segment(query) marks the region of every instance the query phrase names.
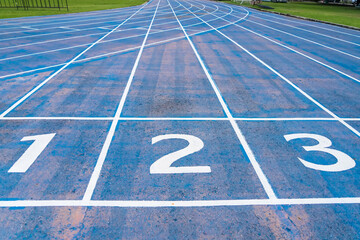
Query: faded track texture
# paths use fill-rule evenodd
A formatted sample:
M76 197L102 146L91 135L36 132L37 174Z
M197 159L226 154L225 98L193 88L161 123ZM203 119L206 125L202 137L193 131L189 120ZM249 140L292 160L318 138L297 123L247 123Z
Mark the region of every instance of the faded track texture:
M128 8L75 14L0 20L0 200L0 238L9 239L39 238L66 239L311 239L360 239L360 215L360 33L354 30L291 18L211 1L152 0L144 5Z

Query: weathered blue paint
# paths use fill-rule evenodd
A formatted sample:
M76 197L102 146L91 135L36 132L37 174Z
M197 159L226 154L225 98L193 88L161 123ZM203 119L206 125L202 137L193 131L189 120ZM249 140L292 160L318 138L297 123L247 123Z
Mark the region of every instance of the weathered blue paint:
M87 186L88 181L105 137L109 125L109 121L98 122L74 121L43 121L28 120L24 121L0 121L1 143L0 147L1 155L0 178L1 185L0 194L1 199L11 199L15 197L21 199L57 199L61 198L68 199L81 199ZM27 171L26 173L7 173L11 167L32 143L34 141L19 141L25 136L30 136L50 133L56 133L54 138Z
M137 69L120 117L161 118L177 117L181 120L119 120L93 195L92 200L207 200L266 199L267 196L245 151L226 116L208 79L166 1L161 1ZM276 44L229 23L233 22L288 46L356 78L360 78L358 59L256 24L255 21L360 57L360 35L358 31L290 18L210 1L169 1L214 81L233 117L244 118L332 118L329 114L270 70L186 10L184 6L240 44L340 118L360 118L360 83ZM45 238L62 239L78 238L99 239L271 239L275 238L324 239L356 239L360 237L359 204L307 205L165 208L68 207L32 207L0 208L0 234L3 239ZM111 120L37 120L28 118L20 120L0 119L0 201L35 200L79 200L83 197L111 125ZM236 121L275 193L280 198L307 198L360 197L359 184L359 137L336 120L316 121L293 120L289 121L271 121L262 119L254 121ZM118 106L158 1L154 0L122 26L62 71L9 113L6 117L113 117ZM127 8L75 14L0 20L0 114L90 45L137 11L141 6ZM152 138L166 134L190 134L204 141L204 148L175 162L172 166L210 166L212 172L199 174L150 174L150 166L161 157L188 146L185 140L164 140L152 145ZM314 145L316 141L309 139L285 140L284 135L293 133L309 133L322 135L332 141L332 147L347 154L356 161L356 166L348 171L330 173L307 168L299 161L298 157L317 164L333 164L337 159L326 153L305 151L301 146ZM7 172L32 142L21 142L22 137L50 133L57 134L25 174ZM271 22L267 20L276 21L356 43L350 44ZM360 119L345 121L360 132ZM217 120L184 121L195 117L222 118Z
M172 200L221 199L266 198L266 195L251 165L245 156L237 138L230 125L227 121L194 121L190 122L178 121L161 121L141 122L133 121L131 122L121 122L115 134L102 174L94 194L94 199L119 200L131 199L136 200ZM189 144L184 140L178 139L164 140L152 145L151 138L165 134L187 134L199 137L204 143L204 148L198 152L178 160L171 166L211 166L212 173L192 174L150 174L150 166L158 159L168 154L184 148Z
M359 168L359 157L358 147L360 143L360 139L342 125L336 122L328 121L314 122L316 121L302 122L291 121L281 122L267 121L269 122L238 122L245 135L266 175L280 198L326 197L352 197L359 196L360 192L358 186L359 180L356 176L360 175ZM308 133L321 135L331 140L332 144L331 148L344 152L355 160L357 164L354 168L341 172L328 172L311 169L303 165L298 159L298 157L313 163L326 165L338 162L335 157L328 153L316 151L305 151L302 146L312 146L318 144L317 140L309 139L298 139L287 142L283 136L294 133Z

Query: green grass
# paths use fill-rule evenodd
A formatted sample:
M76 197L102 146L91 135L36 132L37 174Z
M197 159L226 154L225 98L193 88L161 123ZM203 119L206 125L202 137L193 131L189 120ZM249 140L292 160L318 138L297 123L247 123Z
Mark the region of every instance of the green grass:
M326 5L321 4L313 2L295 2L281 3L263 2L262 5L273 7L275 9L266 9L266 10L275 12L288 14L319 20L340 24L356 27L360 28L360 9L358 8L348 6ZM249 3L245 3L241 6L252 7ZM225 2L240 5L239 3L235 3L230 1L223 1ZM254 8L260 8L255 6Z
M0 8L0 18L11 18L31 16L53 15L56 14L73 13L100 10L118 8L139 5L147 1L145 0L68 0L69 10L63 9L60 10L56 9L34 9L28 10L18 9L20 10L12 9Z

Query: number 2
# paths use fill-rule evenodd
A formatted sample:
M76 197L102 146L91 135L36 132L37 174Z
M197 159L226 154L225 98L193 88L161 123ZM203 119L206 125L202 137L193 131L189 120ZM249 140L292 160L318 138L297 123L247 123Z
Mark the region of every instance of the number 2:
M298 158L306 167L318 170L330 172L338 172L348 170L355 167L356 163L351 157L344 153L340 151L335 149L329 148L333 143L327 138L323 136L315 134L303 133L296 134L292 134L284 135L284 138L288 141L295 139L304 138L309 138L317 140L319 144L312 146L302 146L307 151L316 151L325 152L330 154L334 156L338 161L334 164L327 165L311 163L298 157Z
M199 151L204 147L203 141L197 137L191 135L179 134L169 134L165 135L160 135L156 137L152 138L152 145L160 141L168 139L181 139L186 140L189 144L188 146L182 149L172 153L166 155L162 157L153 163L150 168L150 174L163 174L186 173L210 173L212 169L208 166L193 166L175 167L171 167L171 164L183 157Z

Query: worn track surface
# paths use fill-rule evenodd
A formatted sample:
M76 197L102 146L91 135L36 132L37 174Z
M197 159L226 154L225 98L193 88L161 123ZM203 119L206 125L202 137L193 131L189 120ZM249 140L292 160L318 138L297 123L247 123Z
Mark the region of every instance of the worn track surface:
M360 239L360 33L354 30L291 18L211 1L152 0L146 4L136 7L75 14L0 20L0 239L44 238L131 239L283 239Z

